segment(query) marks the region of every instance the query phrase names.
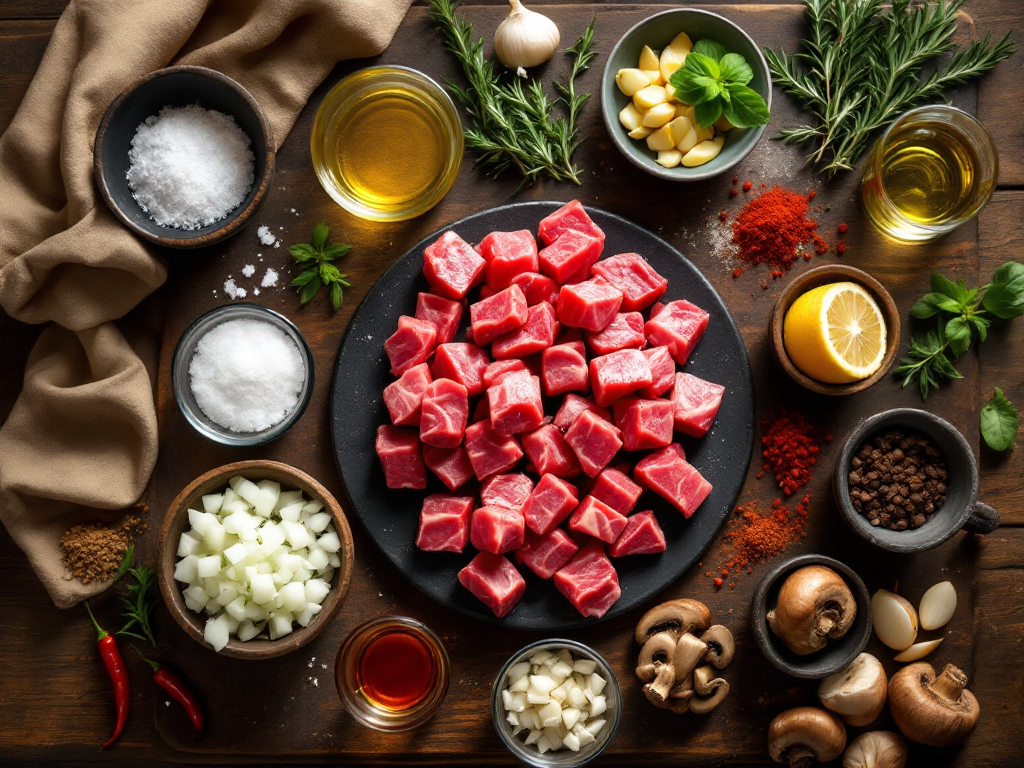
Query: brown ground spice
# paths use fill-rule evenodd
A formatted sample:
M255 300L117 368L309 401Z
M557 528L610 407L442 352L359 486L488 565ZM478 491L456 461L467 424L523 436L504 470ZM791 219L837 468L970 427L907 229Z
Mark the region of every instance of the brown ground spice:
M64 565L73 575L85 584L95 581L104 581L114 577L124 557L128 546L134 536L147 528L138 517L132 513L113 526L98 521L72 526L59 540ZM132 509L139 512L148 511L146 505L140 504Z
M757 563L782 553L792 544L807 535L805 528L811 499L808 493L791 509L779 499L775 499L770 510L761 509L755 500L736 507L724 536L724 546L727 558L718 573L706 572L706 576L714 576L715 587L721 587L730 573L746 570L749 574ZM728 585L734 587L734 582Z

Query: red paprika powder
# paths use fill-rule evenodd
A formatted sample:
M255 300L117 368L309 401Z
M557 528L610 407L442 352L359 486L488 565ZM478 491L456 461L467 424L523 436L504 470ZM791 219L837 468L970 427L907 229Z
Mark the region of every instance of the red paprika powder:
M735 572L752 572L754 566L783 552L792 544L806 535L805 527L809 509L810 497L808 493L792 509L777 498L768 510L761 509L756 501L750 501L737 507L724 535L725 562L714 576L714 586L721 587L724 583L724 578ZM712 576L714 572L706 572L706 576Z
M819 255L828 251L829 245L817 231L817 221L808 218L808 200L814 194L802 195L776 186L750 200L735 218L732 227L732 243L738 246L738 256L751 264L768 263L773 269L773 279L785 273L798 259L800 246L813 242L812 250Z
M763 450L762 455L763 469L757 476L762 478L765 472L772 474L785 495L790 495L812 480L814 466L817 462L821 442L831 442L832 435L826 435L822 438L816 428L809 424L801 413L782 410L761 422L764 433L762 440Z

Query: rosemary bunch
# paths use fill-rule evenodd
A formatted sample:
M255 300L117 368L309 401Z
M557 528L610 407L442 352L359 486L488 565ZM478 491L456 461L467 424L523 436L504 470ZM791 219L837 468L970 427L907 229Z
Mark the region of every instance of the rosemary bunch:
M448 81L447 87L464 107L472 125L465 133L466 145L478 155L476 164L494 178L512 167L522 176L524 185L530 185L545 175L557 181L567 180L579 185L581 170L571 160L582 140L577 138L579 113L590 94L576 92L575 81L585 72L596 53L593 49L594 20L567 53L573 57L572 67L566 82L554 82L559 98L550 100L539 80L533 79L524 85L523 78L496 72L494 66L483 54L483 40L475 37L473 25L456 11L457 0L429 0L430 15L442 32L446 46L458 59L469 86L465 88ZM555 116L554 110L559 101L566 114Z
M883 0L805 0L811 31L800 52L788 56L784 50L764 49L775 84L793 96L803 110L814 115L814 123L781 131L776 137L788 143L818 145L808 158L831 176L842 170L850 170L868 146L875 133L917 102L940 97L946 89L981 76L1017 49L1008 32L996 45L990 45L990 35L963 48L952 42L957 26L957 12L965 0L943 0L916 5L912 0L892 0L891 9L883 9ZM936 57L951 54L943 63L935 63Z

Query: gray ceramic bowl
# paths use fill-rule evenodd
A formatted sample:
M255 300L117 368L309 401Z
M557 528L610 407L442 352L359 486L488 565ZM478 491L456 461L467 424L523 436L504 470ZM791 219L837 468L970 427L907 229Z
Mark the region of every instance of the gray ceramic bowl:
M616 73L623 68L636 68L643 45L648 45L657 50L664 48L680 32L685 31L694 43L706 36L722 44L728 51L742 55L754 71L754 77L748 85L762 96L770 109L772 100L771 77L765 60L758 45L739 26L720 15L709 11L690 8L678 8L658 13L639 23L626 32L611 51L603 73L601 91L601 108L606 127L615 145L630 162L655 176L674 181L694 181L708 178L729 170L747 156L761 138L767 126L748 129L732 129L727 133L724 147L718 156L708 163L694 168L679 166L669 169L656 163L656 154L647 148L646 141L630 139L617 114L632 100L620 91L615 81Z
M751 620L752 633L765 658L781 671L796 677L808 679L821 679L844 668L862 652L870 638L872 628L870 596L864 583L854 571L844 564L826 556L810 554L791 558L775 566L762 578L755 591L752 603ZM805 656L793 653L770 628L767 621L767 614L776 604L779 592L786 578L801 567L819 565L833 569L842 577L853 593L857 606L857 614L853 624L842 638L828 641L823 649Z
M1001 519L998 512L977 500L979 488L978 468L972 449L962 434L948 422L928 412L918 409L902 408L882 412L866 419L846 438L833 470L833 493L843 518L855 532L872 543L887 550L900 553L911 553L931 549L945 542L961 529L972 533L987 534L997 528ZM847 479L851 460L864 441L887 428L907 428L924 434L932 439L943 452L948 473L946 501L921 528L895 531L874 526L852 506Z
M265 200L270 189L275 167L275 151L271 127L262 110L247 90L234 80L215 70L193 66L176 66L155 71L145 76L116 97L106 110L96 135L94 147L94 173L102 196L117 218L136 235L155 243L174 248L196 248L219 242L239 232ZM180 107L193 104L232 116L240 128L250 138L255 161L253 185L245 199L223 219L196 230L183 230L157 224L134 198L126 177L129 166L128 152L139 125L147 118L158 113L165 106Z

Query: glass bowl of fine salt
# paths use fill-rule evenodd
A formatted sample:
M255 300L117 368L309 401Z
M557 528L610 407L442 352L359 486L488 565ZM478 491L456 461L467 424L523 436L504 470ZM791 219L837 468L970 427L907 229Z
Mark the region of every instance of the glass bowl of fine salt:
M300 418L310 399L313 387L314 369L312 354L298 328L283 315L258 305L238 303L215 308L194 321L180 337L172 359L171 378L174 397L184 417L199 433L216 442L234 446L253 446L276 440Z

